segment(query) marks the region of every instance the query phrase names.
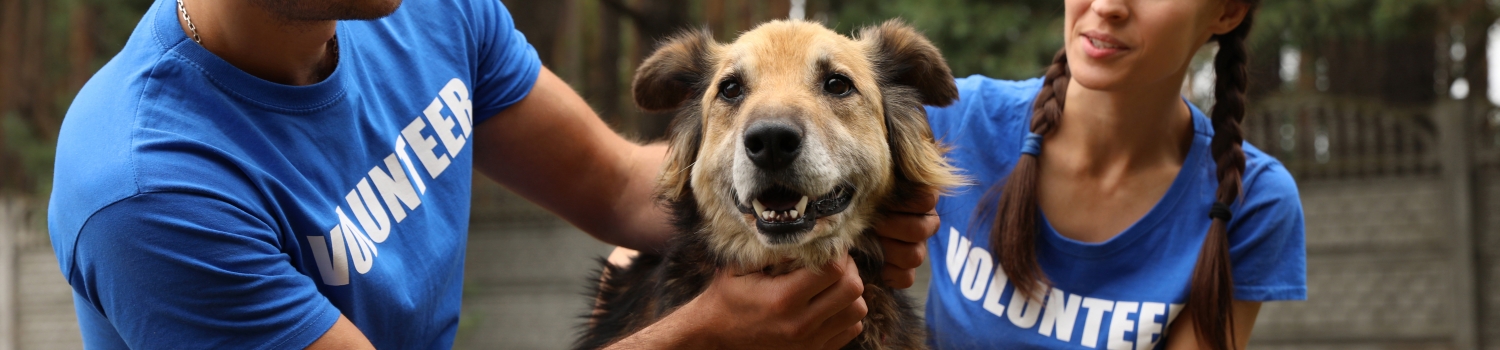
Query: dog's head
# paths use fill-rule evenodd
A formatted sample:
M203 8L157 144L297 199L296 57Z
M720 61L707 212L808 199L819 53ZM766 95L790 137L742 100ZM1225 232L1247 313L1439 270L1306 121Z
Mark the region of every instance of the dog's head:
M848 249L878 215L877 208L924 189L945 190L963 181L943 157L941 147L933 140L922 105L948 105L958 97L953 78L938 50L926 38L897 20L862 30L854 40L817 24L799 21L777 21L761 25L728 44L716 43L706 31L687 32L665 42L639 69L632 84L636 103L647 111L681 109L671 129L670 153L659 183L662 198L679 207L688 206L706 243L728 263L746 267L768 266L792 259L802 266L818 266Z

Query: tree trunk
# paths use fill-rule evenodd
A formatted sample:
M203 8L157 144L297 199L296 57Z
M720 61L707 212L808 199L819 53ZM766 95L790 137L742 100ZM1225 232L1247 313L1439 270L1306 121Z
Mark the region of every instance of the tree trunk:
M635 55L632 59L636 66L653 51L660 41L681 30L690 29L692 24L692 18L688 12L691 4L688 0L640 0L635 8L638 14L634 21L638 40L636 42ZM642 113L637 120L636 132L642 140L657 140L665 136L666 128L674 113Z
M533 1L503 0L503 2L512 15L516 28L526 35L528 40L537 51L543 63L549 66L554 63L558 35L557 24L562 21L569 0Z
M620 131L623 124L622 111L620 107L620 60L621 54L620 15L615 9L607 6L599 6L592 50L586 66L587 72L586 97L592 103L600 117Z

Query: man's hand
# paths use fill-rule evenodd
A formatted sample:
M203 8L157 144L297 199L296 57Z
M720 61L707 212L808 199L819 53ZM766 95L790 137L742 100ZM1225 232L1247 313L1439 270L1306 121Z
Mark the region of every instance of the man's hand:
M880 238L886 262L882 271L882 276L886 285L899 289L911 288L915 281L915 269L921 266L926 258L927 252L925 241L939 230L940 221L935 210L938 198L937 193L928 193L927 195L917 196L917 200L910 201L885 210L885 219L872 228Z
M853 340L863 329L862 321L868 310L862 295L864 288L853 260L846 255L822 267L820 274L808 269L800 269L784 275L770 276L757 272L745 274L721 269L703 293L657 323L609 347L613 349L659 348L708 349L838 349Z

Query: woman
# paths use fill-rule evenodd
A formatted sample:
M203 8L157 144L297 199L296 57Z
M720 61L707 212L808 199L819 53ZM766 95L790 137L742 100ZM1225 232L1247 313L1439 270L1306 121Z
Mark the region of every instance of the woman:
M1021 348L1222 349L1245 348L1262 301L1306 299L1303 218L1295 184L1280 163L1243 141L1239 124L1245 113L1246 61L1245 42L1258 0L1065 0L1065 46L1042 79L1014 82L977 77L959 79L960 101L953 106L929 110L936 137L955 147L950 155L978 184L939 203L943 226L929 244L934 276L927 306L932 345L937 348ZM1193 54L1211 40L1217 42L1215 104L1208 116L1178 96Z

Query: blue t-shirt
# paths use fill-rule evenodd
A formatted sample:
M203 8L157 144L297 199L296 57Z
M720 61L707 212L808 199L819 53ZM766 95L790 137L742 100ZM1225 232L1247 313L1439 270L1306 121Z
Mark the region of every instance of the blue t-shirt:
M954 148L948 156L977 183L939 201L937 209L943 225L928 245L934 272L926 311L931 344L940 349L1085 348L1138 349L1163 348L1163 335L1186 301L1191 275L1210 222L1208 214L1218 183L1208 145L1213 132L1208 119L1190 104L1195 134L1189 153L1168 192L1144 217L1107 242L1087 243L1065 238L1042 220L1036 251L1039 263L1053 285L1041 302L1013 297L1014 291L989 248L988 223L972 220L986 191L1009 174L1019 156L1023 137L1028 131L1033 101L1040 87L1041 79L1016 82L976 77L958 79L960 98L955 105L927 110L936 137ZM1236 299L1249 301L1302 300L1306 298L1304 226L1300 202L1293 179L1278 161L1247 143L1244 148L1247 158L1242 201L1234 204L1229 238Z
M471 138L476 126L528 94L540 70L540 61L498 0L408 1L390 16L378 20L338 22L339 64L330 77L315 85L286 87L244 73L187 38L177 21L175 0L156 1L133 32L125 48L88 81L67 113L59 140L49 219L50 236L62 270L71 287L86 346L95 348L303 348L321 336L344 314L378 347L390 349L450 348L458 325L473 162Z

